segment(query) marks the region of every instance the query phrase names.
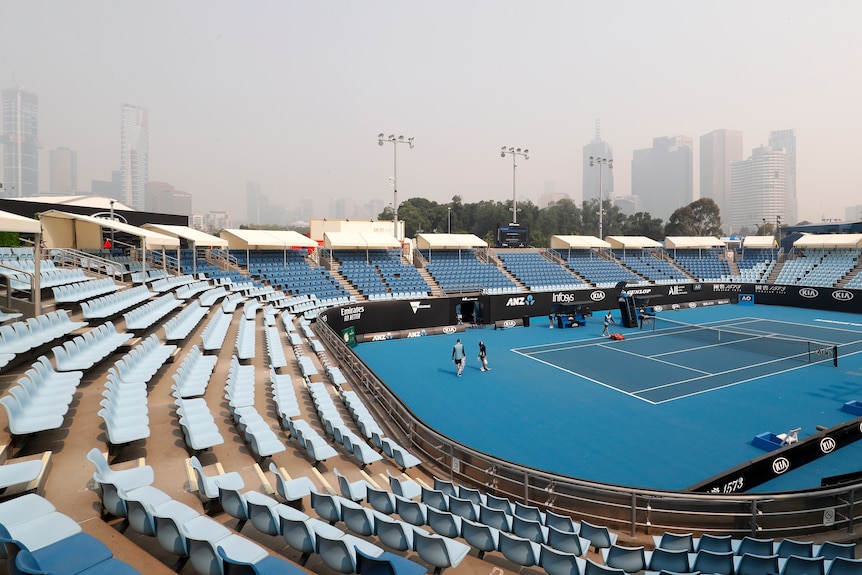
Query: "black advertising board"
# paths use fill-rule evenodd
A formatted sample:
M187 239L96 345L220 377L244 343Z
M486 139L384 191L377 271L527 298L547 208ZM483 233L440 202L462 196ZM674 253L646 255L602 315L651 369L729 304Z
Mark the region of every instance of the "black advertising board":
M491 325L501 321L546 316L562 306L577 307L594 312L618 308L618 301L622 292L617 288L591 288L576 290L563 290L495 295L470 295L410 300L397 300L377 302L360 302L324 311L320 316L338 332L352 326L357 334L382 333L457 325L458 310L466 303L475 304L483 324ZM624 289L628 296L634 298L638 307L652 307L656 312L729 303L743 302L752 305L777 305L853 313L862 313L862 291L830 288L817 288L763 284L718 283L690 283L666 285L631 286Z
M765 454L689 487L685 491L708 493L735 493L744 492L814 460L833 452L862 438L862 417L820 432L796 443Z

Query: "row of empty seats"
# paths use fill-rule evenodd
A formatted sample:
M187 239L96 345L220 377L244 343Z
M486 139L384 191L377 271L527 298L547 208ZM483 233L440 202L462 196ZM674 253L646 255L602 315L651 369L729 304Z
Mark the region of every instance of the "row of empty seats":
M0 349L3 353L20 354L36 349L54 340L67 335L82 327L86 326L87 322L72 321L66 310L57 310L29 318L25 321L18 321L0 326Z

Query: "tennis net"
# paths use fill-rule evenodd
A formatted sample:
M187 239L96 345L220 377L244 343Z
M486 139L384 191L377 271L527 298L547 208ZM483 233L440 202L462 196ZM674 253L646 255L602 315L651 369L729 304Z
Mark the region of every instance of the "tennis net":
M748 331L738 326L713 326L689 324L654 315L644 317L643 329L651 322L653 331L672 336L719 345L725 345L774 357L797 360L806 363L813 363L831 360L834 366L838 366L838 346L830 342L794 338L776 334L756 331Z

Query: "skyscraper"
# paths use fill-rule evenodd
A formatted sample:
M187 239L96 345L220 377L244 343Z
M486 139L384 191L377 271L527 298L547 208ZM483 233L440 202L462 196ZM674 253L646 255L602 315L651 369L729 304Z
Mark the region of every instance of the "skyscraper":
M258 182L248 181L246 194L247 198L247 202L246 219L249 224L259 225L261 222L261 211L266 209L262 205L262 201L260 185Z
M594 139L588 144L583 147L583 189L582 197L584 201L600 198L599 186L600 180L599 167L590 167L589 157L613 159L613 149L608 143L601 139L600 128L600 120L596 120L596 131ZM610 199L614 191L614 181L613 170L605 170L601 177L602 195L606 200Z
M143 108L123 103L121 111L121 152L120 165L121 187L121 201L136 210L145 210L145 194L148 177L148 118L147 111Z
M746 227L751 234L759 226L765 222L776 225L776 218L780 218L781 224L789 221L787 210L787 180L786 176L787 164L785 149L774 149L768 145L753 149L750 159L731 163L731 194L730 233L736 234Z
M796 181L796 138L794 129L782 130L770 132L769 146L775 149L784 149L787 162L786 179L786 223L793 224L798 223L798 210Z
M676 209L687 205L693 201L693 151L692 138L685 136L653 138L653 148L634 150L632 162L632 194L640 197L642 211L649 213L652 217L667 220Z
M731 162L743 160L743 136L741 131L721 129L710 132L700 137L700 198L712 198L719 208L723 222L729 221L731 210Z
M0 192L6 197L26 197L39 195L38 174L38 97L17 87L2 90L2 137L4 160L3 188Z
M57 148L50 151L49 161L50 193L57 195L67 195L74 194L78 191L77 178L77 153L69 148Z

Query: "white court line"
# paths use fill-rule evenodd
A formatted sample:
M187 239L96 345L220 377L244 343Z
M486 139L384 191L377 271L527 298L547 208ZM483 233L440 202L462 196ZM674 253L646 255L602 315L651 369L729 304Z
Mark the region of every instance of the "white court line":
M625 391L615 386L609 385L603 382L577 372L565 368L561 366L532 356L522 352L517 348L510 349L510 351L553 368L578 377L601 386L605 387L614 391L653 405L657 403Z
M665 388L673 387L710 378L742 371L791 359L797 356L787 356L714 373L659 359L663 355L671 355L722 346L731 345L737 342L725 342L667 352L649 356L629 351L608 343L603 338L599 340L592 339L579 342L572 341L559 344L545 344L510 349L515 353L628 396L636 398L652 405L657 405L744 383L803 368L829 360L801 364L785 369L725 384L659 401L649 400L638 394ZM609 349L644 359L661 363L681 369L703 374L702 376L677 381L629 392L615 386L538 358L534 355L576 349L581 349L594 346ZM804 327L804 324L777 320L746 317L736 319L730 324L713 325L725 320L700 324L706 326L731 330L741 324L771 322ZM629 340L675 335L682 332L660 328L646 333L635 334ZM766 335L773 335L787 338L792 336L759 331L751 334L751 339L757 339ZM861 350L846 355L857 355ZM536 351L530 352L520 351L532 349ZM691 330L696 330L697 326L693 325Z

